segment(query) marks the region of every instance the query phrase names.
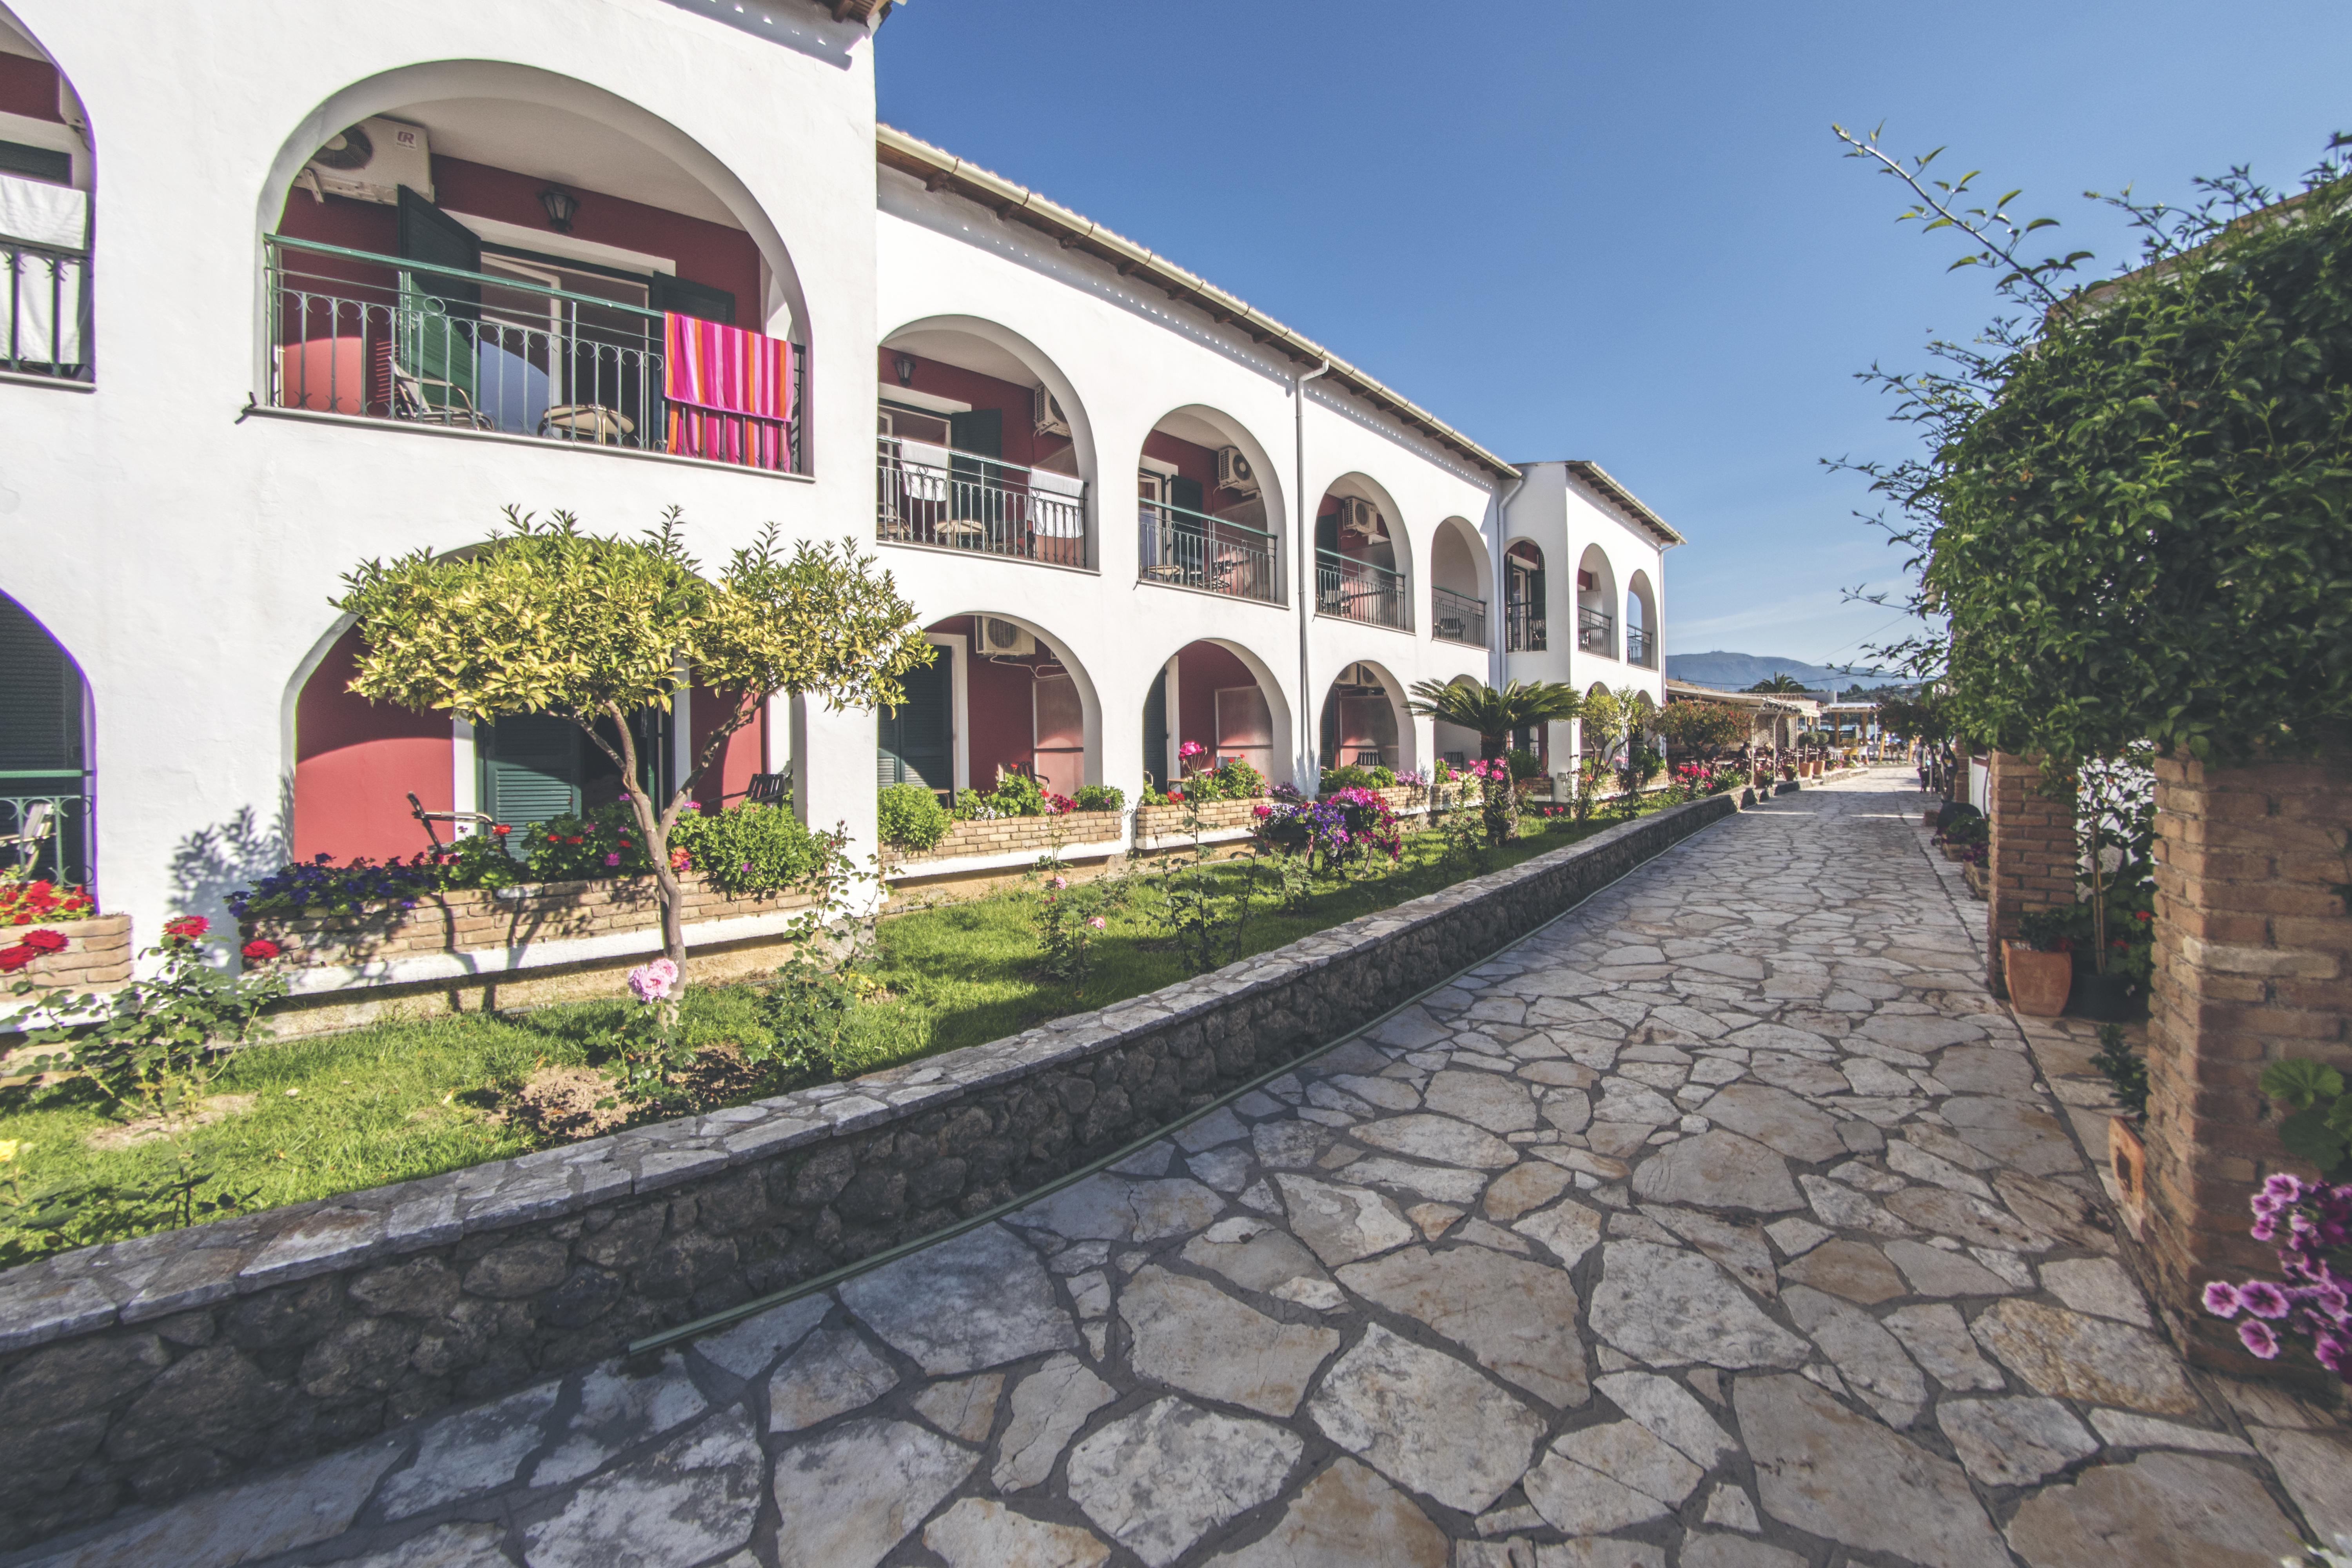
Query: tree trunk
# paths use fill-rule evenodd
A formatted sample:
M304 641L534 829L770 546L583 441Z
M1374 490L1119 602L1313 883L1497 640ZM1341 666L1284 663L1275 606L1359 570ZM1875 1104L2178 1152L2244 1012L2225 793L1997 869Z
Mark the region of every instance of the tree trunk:
M665 954L678 967L679 978L672 997L682 994L685 984L687 952L682 921L682 886L671 865L668 851L668 837L678 805L692 780L682 784L677 796L662 811L656 812L648 792L642 787L633 731L616 708L610 712L620 739L620 762L625 784L625 794L652 863L659 903Z

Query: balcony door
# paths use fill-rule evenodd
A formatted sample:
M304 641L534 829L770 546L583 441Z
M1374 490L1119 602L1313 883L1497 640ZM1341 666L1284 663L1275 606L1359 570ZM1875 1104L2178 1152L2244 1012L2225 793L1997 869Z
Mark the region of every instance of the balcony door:
M951 794L954 788L953 648L935 644L932 663L908 671L902 679L906 700L896 707L878 710L877 782L883 788L900 783L918 783L939 794Z

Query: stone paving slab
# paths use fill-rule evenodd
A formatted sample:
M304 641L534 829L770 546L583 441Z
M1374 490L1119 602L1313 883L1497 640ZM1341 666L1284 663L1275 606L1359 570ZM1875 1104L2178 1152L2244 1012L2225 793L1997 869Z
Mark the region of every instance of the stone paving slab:
M2352 1447L2334 1417L2273 1387L2216 1382L2182 1365L2126 1268L2099 1180L2069 1128L2093 1129L2100 1104L2064 1029L2029 1042L1981 984L1981 912L1916 827L1917 797L1885 772L1780 797L1695 838L1402 1016L1106 1174L954 1241L636 1368L607 1365L418 1424L374 1445L13 1559L62 1568L362 1565L366 1568L1561 1568L2143 1563L2270 1568L2305 1532L2352 1528Z

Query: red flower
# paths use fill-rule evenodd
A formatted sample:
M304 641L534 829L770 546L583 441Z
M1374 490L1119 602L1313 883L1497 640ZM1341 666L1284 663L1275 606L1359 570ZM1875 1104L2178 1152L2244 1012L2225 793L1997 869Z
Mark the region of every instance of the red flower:
M54 952L63 951L69 945L68 939L61 933L51 930L40 929L26 932L20 940L20 944L40 952Z
M22 970L38 955L36 950L21 943L0 950L0 973L16 973Z
M562 842L560 836L551 834L546 836L546 841L551 843L558 843Z
M162 929L167 937L192 941L206 934L209 929L209 921L205 917L189 915L178 917L166 922Z
M497 824L492 826L491 831L493 835L502 837L509 835L511 831L510 826L504 824Z
M572 845L577 845L581 844L584 841L583 837L574 836L567 838L565 842Z
M257 938L244 944L240 951L243 956L249 961L259 962L278 957L283 951L279 944L267 939Z

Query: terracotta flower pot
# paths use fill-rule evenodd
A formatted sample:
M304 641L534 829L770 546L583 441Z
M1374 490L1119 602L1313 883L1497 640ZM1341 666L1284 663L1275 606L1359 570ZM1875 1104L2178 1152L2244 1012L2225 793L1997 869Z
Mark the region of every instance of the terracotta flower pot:
M2056 1017L2063 1013L2073 981L2073 956L2066 952L2039 952L2021 942L2002 942L2004 972L2011 1003L2017 1012L2037 1016Z

